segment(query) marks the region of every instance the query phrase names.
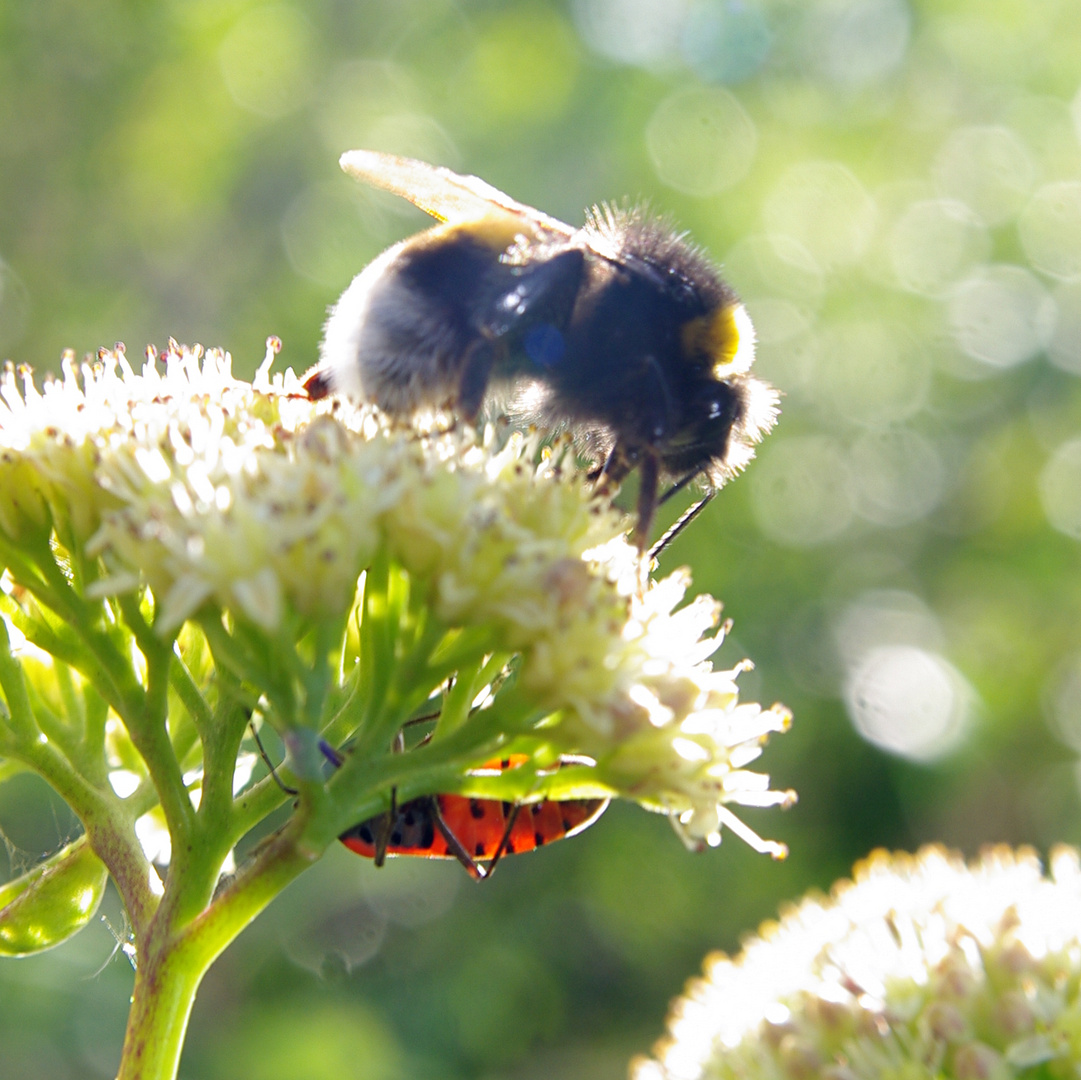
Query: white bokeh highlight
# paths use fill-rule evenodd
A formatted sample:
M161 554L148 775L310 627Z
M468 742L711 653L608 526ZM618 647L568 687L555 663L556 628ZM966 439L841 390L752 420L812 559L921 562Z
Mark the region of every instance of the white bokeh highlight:
M885 751L919 762L929 762L941 757L957 746L965 731L971 693L961 675L939 654L911 645L889 645L870 650L850 672L844 690L845 703L854 726L865 739Z
M847 530L853 515L848 464L842 445L827 435L796 437L767 445L752 475L752 505L758 525L767 537L785 546L806 547L828 542Z
M721 87L679 90L660 102L646 125L646 143L650 158L658 175L665 184L685 194L701 197L717 194L734 186L746 175L755 157L758 138L755 124L735 96Z
M1075 438L1062 443L1047 462L1039 475L1039 494L1044 511L1053 528L1062 533L1075 539L1081 540L1081 438Z
M982 269L960 285L948 304L950 330L957 347L967 356L996 369L1010 368L1032 359L1046 347L1052 338L1056 319L1055 301L1035 276L1020 266L996 265Z
M935 615L918 596L898 590L870 590L843 609L834 626L834 641L844 672L842 696L852 724L864 739L885 751L917 762L929 762L948 754L961 743L972 716L976 695L964 678L941 654L946 638Z
M1081 181L1064 181L1045 185L1039 189L1023 212L1018 222L1019 236L1028 259L1037 270L1055 278L1072 281L1081 278Z

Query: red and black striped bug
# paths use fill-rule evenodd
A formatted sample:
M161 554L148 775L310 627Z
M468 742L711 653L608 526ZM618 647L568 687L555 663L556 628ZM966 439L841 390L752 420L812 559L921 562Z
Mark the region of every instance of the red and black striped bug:
M381 863L387 854L438 858L456 858L477 881L489 876L504 855L529 851L580 832L593 823L607 807L608 799L545 800L528 804L514 804L498 800L450 794L440 794L414 799L351 827L338 838L352 851ZM512 768L526 759L487 762L484 770Z

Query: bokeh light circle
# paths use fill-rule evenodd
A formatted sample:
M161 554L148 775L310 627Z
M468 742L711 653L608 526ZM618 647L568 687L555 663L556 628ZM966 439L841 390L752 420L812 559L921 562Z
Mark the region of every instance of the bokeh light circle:
M727 252L724 262L725 277L735 285L744 301L760 296L781 297L794 302L802 308L813 310L820 304L825 288L822 270L808 251L793 237L783 234L759 234L745 236Z
M917 644L924 649L941 650L945 636L938 618L922 598L911 592L895 589L872 588L865 591L852 601L834 618L831 633L840 662L849 670L855 668L870 650L884 646Z
M1028 148L1018 135L1004 125L986 125L960 128L953 133L939 152L933 166L933 175L942 194L971 206L987 225L1003 224L1015 217L1026 201L1035 177L1035 166Z
M298 10L286 4L269 4L249 10L242 15L223 40L219 50L219 64L227 89L238 105L268 119L283 116L296 110L304 103L313 84L311 58L314 47L312 26Z
M585 41L596 51L617 61L647 67L658 65L679 53L680 40L689 4L688 0L572 0L571 10L577 29Z
M958 348L968 356L995 368L1009 368L1033 358L1050 342L1054 330L1055 302L1033 274L1019 266L997 265L982 269L961 284L949 302L949 317L951 333Z
M843 449L837 441L828 435L797 437L771 444L753 469L751 492L755 517L763 532L778 543L795 547L813 546L834 539L848 528L853 513L849 491L849 468Z
M883 320L852 320L835 323L824 330L816 393L819 401L847 419L862 425L880 427L905 420L920 410L926 402L931 376L931 357L903 326Z
M845 685L845 703L854 726L864 738L885 751L916 761L927 762L940 757L956 746L964 734L972 694L960 674L938 654L912 645L888 645L869 650L851 671Z
M943 297L961 280L989 257L991 242L986 228L978 217L966 204L951 199L934 199L914 202L895 223L889 242L889 251L897 280L906 290L930 297Z
M896 70L904 58L910 35L911 15L905 0L821 0L812 7L810 14L811 27L806 37L811 61L830 79L844 86L860 86L880 80Z
M1048 348L1049 358L1054 365L1074 375L1081 375L1081 282L1061 283L1052 293L1056 308L1055 328Z
M1075 751L1081 752L1081 654L1070 656L1061 661L1046 682L1043 694L1044 713L1054 734Z
M774 37L765 14L757 5L716 0L700 0L690 8L682 36L682 50L684 57L699 76L711 82L735 83L750 77L762 67L771 53Z
M754 123L734 95L719 87L679 91L665 98L655 110L646 127L646 142L650 157L659 177L672 188L692 196L709 196L732 187L746 175L754 158L757 145L757 133Z
M876 219L876 205L852 172L839 162L813 161L795 165L784 174L766 200L763 211L768 230L794 237L824 269L833 269L852 264L862 257L871 238Z
M315 183L298 193L286 209L280 224L282 240L293 270L306 279L328 287L341 287L363 268L367 261L378 253L378 238L382 231L379 212L373 204L354 194L352 190L336 183Z
M853 445L850 457L856 512L863 518L881 526L894 527L905 525L926 517L942 499L945 483L945 469L940 455L932 442L917 432L903 427L889 430L864 432Z
M1018 224L1019 234L1026 254L1034 267L1046 274L1063 280L1076 280L1081 278L1081 181L1064 181L1045 185L1039 189L1021 215Z
M1060 532L1075 539L1081 540L1081 438L1066 441L1058 447L1040 473L1039 482L1040 495L1045 514L1053 527Z

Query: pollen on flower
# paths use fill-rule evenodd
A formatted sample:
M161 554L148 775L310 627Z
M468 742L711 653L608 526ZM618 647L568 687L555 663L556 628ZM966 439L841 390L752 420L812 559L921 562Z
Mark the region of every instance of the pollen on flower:
M992 848L973 864L939 847L928 847L915 856L877 852L855 868L854 881L837 884L828 899L811 896L760 931L735 960L719 953L706 959L704 977L692 980L670 1014L668 1035L655 1049L655 1056L632 1065L631 1080L753 1080L757 1077L820 1077L876 1080L882 1076L943 1077L1027 1076L1034 1067L1047 1076L1077 1075L1080 1064L1076 1032L1081 1003L1081 862L1075 849L1060 848L1052 853L1049 877L1031 849Z

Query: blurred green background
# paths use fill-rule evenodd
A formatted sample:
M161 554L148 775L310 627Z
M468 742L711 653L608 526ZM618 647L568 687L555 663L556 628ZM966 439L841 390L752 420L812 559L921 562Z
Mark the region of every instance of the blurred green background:
M665 567L691 563L697 588L721 597L736 626L719 659L754 658L743 696L791 706L796 726L763 759L777 786L800 789L796 810L746 814L763 833L791 844L788 863L774 864L732 840L702 857L688 855L662 819L619 805L579 839L504 864L491 884L476 888L457 866L398 859L380 871L341 848L281 897L210 972L195 1007L182 1072L187 1078L273 1080L617 1078L661 1034L666 1005L710 948L736 949L740 935L811 885L826 886L872 848L940 840L972 853L984 842L1081 842L1077 755L1081 740L1081 9L1076 0L598 0L255 3L223 0L0 0L0 356L54 370L64 347L83 353L123 339L133 354L168 337L230 348L238 373L253 373L268 333L284 339L281 362L302 370L314 360L325 309L371 256L425 222L410 206L362 189L337 172L340 151L368 146L450 164L574 224L595 200L641 197L671 215L721 262L759 328L759 371L784 391L784 416L755 463L664 556ZM6 1080L111 1076L117 1063L132 973L104 923L40 958L0 965L0 1071ZM0 788L0 822L12 867L62 842L74 823L38 781L21 776Z

